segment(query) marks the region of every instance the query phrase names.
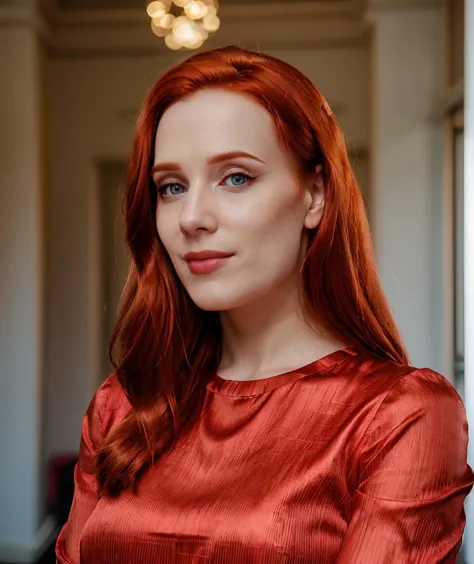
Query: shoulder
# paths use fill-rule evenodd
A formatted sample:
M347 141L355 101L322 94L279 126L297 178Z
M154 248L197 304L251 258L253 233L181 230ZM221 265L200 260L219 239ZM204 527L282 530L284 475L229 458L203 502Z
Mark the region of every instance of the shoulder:
M391 381L388 377L378 394L376 403L367 422L364 435L358 446L358 477L363 492L369 483L371 496L395 500L410 499L434 499L440 497L440 489L463 485L470 488L473 482L473 474L467 463L468 426L464 406L457 392L447 379L429 368L394 367ZM381 361L381 369L385 364Z
M413 406L423 407L426 411L441 409L445 412L456 413L459 409L464 410L462 402L458 393L451 383L443 376L435 371L428 368L412 368L409 372L395 382L387 392L384 402L396 401L400 398L407 402L412 402Z
M96 451L110 431L114 427L122 421L130 410L131 406L119 381L116 374L111 374L102 384L93 396L83 420L82 430L83 442L86 441L90 450Z
M444 376L429 368L418 368L381 359L371 358L371 370L367 371L363 376L365 380L370 379L375 392L377 408L373 415L374 422L388 416L398 418L410 415L426 416L431 415L443 420L444 424L449 420L456 422L465 422L465 410L461 399L455 388Z
M464 406L456 390L444 376L428 368L420 368L398 363L362 352L348 356L337 368L336 379L339 385L340 393L352 419L360 422L358 438L366 448L383 440L382 436L401 437L403 433L414 443L432 440L445 441L452 449L456 444L463 449L467 440L467 424Z
M368 463L370 468L381 456L396 466L397 461L404 460L424 467L428 472L434 468L445 467L448 460L453 470L462 471L465 467L467 452L468 428L464 406L456 390L446 378L429 368L418 368L389 364L380 360L380 370L390 367L391 377L384 377L373 404L374 408L368 421L360 452L362 461Z
M460 397L454 386L443 376L430 368L419 368L385 359L366 353L360 352L349 357L339 368L340 374L355 394L363 394L365 402L370 402L373 408L373 417L392 404L402 411L418 408L422 408L426 410L447 409L451 413L465 410Z

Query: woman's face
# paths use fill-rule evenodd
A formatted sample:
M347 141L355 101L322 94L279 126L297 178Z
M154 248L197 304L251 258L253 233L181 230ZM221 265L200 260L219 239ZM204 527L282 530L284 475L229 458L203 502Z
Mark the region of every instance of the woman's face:
M293 289L306 248L306 230L316 227L322 214L324 195L320 170L306 180L299 179L290 157L279 143L272 118L259 104L240 94L208 89L174 104L164 113L157 130L153 174L158 193L156 216L158 234L184 286L197 306L205 310L226 311L257 303L261 299L288 287Z

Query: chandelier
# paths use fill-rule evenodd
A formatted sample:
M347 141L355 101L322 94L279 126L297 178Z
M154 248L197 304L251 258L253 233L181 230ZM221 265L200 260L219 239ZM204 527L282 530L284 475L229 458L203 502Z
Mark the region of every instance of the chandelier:
M219 4L218 0L161 0L149 2L147 6L147 12L151 19L151 29L156 36L163 37L167 47L173 50L186 49L198 49L208 39L209 35L217 31L220 25L220 21L217 15Z

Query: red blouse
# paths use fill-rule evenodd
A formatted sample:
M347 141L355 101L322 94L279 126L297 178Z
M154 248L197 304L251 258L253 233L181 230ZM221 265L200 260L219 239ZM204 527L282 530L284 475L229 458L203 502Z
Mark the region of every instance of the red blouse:
M473 484L473 474L466 462L467 426L464 408L454 388L441 376L428 369L417 370L347 348L289 373L254 381L226 381L217 376L208 384L204 409L193 431L142 477L137 496L126 490L116 499L97 496L93 462L98 447L114 425L123 419L130 406L115 375L108 378L95 395L83 421L80 457L75 474L75 496L68 521L57 542L58 563L267 564L335 563L340 564L415 564L454 563L465 524L463 503Z

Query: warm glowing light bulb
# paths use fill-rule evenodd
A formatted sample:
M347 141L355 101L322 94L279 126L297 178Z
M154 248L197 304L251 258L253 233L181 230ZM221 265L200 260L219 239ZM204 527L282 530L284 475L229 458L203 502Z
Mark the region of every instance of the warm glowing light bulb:
M176 19L174 15L170 14L167 14L161 18L160 21L160 26L165 29L171 29L175 20Z
M166 46L172 50L178 50L182 48L183 46L176 38L173 34L167 34L165 38L165 42Z
M184 8L186 14L190 19L197 20L203 18L207 15L208 11L208 6L200 0L192 0L186 4Z
M208 8L206 16L215 16L217 15L217 11L216 7L212 6L208 6Z
M203 35L201 26L197 24L193 21L188 19L186 22L182 22L178 25L173 27L173 35L180 44L189 49L193 49L199 47L205 41L205 36Z
M159 21L152 19L151 22L151 28L154 34L159 37L164 37L168 34L168 30L164 29L159 25Z
M204 43L204 39L200 38L198 38L193 42L188 43L188 48L191 49L196 49L200 48L203 44Z
M182 16L176 17L172 25L173 32L175 33L178 28L182 25L184 25L188 23L190 21L188 17L183 15Z
M208 40L209 34L203 27L202 24L198 24L198 27L199 33L204 41Z
M160 0L152 1L148 0L147 12L151 19L151 26L153 33L159 37L163 37L168 48L175 50L183 48L192 49L198 49L208 39L209 34L217 30L221 24L217 14L219 0ZM170 12L173 4L183 9L178 18Z
M203 18L203 28L207 31L211 33L216 31L219 29L220 25L220 20L217 16L213 15L209 15Z
M167 11L166 7L164 3L160 1L152 1L147 7L147 12L150 17L155 19L161 17L165 15Z

